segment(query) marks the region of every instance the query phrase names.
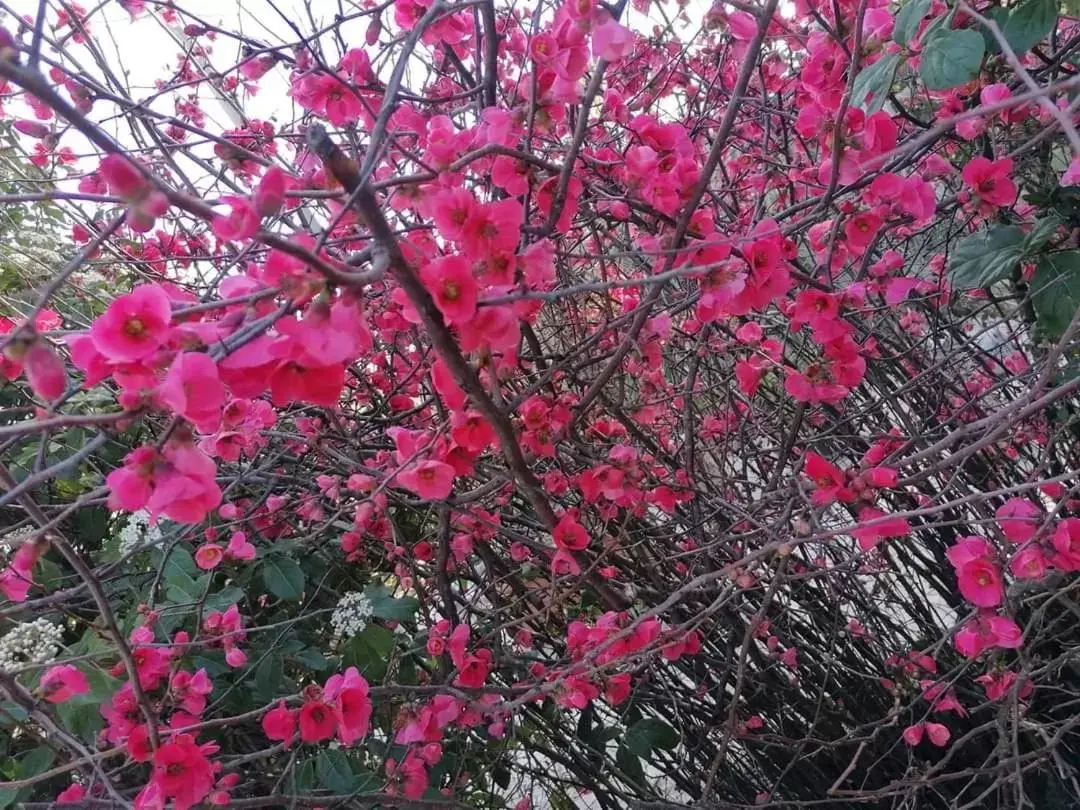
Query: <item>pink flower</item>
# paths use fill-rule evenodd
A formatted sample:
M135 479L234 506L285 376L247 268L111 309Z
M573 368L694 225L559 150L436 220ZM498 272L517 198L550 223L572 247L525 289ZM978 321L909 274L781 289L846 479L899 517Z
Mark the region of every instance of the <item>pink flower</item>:
M1010 572L1019 579L1031 579L1035 580L1042 579L1046 574L1048 567L1048 563L1042 549L1037 546L1028 546L1023 548L1015 554L1010 562Z
M303 742L316 743L329 739L334 736L337 724L336 714L331 706L319 699L306 700L301 708L299 717L300 735Z
M258 216L263 217L273 216L279 212L284 202L288 176L283 170L276 166L272 166L267 170L257 187L253 196L253 202L255 210Z
M1051 562L1056 568L1069 572L1080 570L1080 518L1067 518L1058 523L1051 542L1054 550Z
M372 705L369 695L369 684L359 673L357 667L349 667L344 675L336 674L328 679L323 690L323 696L333 707L337 721L337 737L343 745L350 745L367 734L372 713Z
M39 693L48 701L52 703L59 703L67 701L76 696L86 694L90 691L89 683L84 673L73 665L65 664L49 668L42 676L39 685Z
M207 753L215 751L217 747L213 742L198 746L191 734L180 734L159 746L153 757L153 782L159 786L163 795L174 799L176 810L186 810L204 799L212 790L214 783L214 769L207 757Z
M90 336L96 349L104 356L113 362L132 363L143 361L158 351L168 338L171 318L171 307L169 299L163 288L157 285L144 285L135 288L132 292L114 300L103 314L96 319L91 327Z
M968 536L960 539L946 551L946 555L956 571L971 562L991 557L993 553L993 547L984 539L977 536Z
M175 413L188 419L203 433L212 433L217 430L226 398L225 388L220 381L217 366L209 355L197 352L184 352L177 355L158 391L163 403Z
M61 805L66 804L77 804L82 802L86 794L86 789L81 783L73 783L56 795L56 802Z
M478 260L516 251L524 218L524 209L520 202L511 199L479 205L474 205L461 229L460 243L467 254L472 258Z
M217 215L213 218L212 227L214 234L223 241L235 241L249 239L257 233L260 227L260 215L254 203L248 198L236 196L226 196L221 198L221 202L229 205L231 210L229 216Z
M859 523L872 525L858 525L851 531L851 535L856 538L861 549L867 551L877 546L882 539L893 537L902 537L911 534L911 526L905 518L887 516L884 512L877 508L868 506L861 509L858 514Z
M36 339L27 351L22 359L27 380L35 394L44 400L49 401L57 399L64 393L67 383L64 363L48 343L42 339Z
M1029 500L1021 498L1012 498L996 510L995 514L1002 531L1006 538L1015 543L1022 543L1032 539L1037 532L1041 514L1040 509Z
M630 53L634 46L634 36L632 32L609 15L605 21L593 29L592 44L593 57L610 62L616 62Z
M1064 186L1080 184L1080 158L1074 158L1062 175L1060 181L1060 185Z
M427 500L445 500L451 493L455 476L454 469L448 464L432 460L427 460L411 466L407 469L400 472L397 477L400 484L421 498Z
M213 543L205 543L198 548L194 556L196 564L201 570L213 570L223 562L224 552L220 545Z
M910 746L918 745L922 740L925 733L932 744L938 747L944 747L950 738L950 733L947 727L941 724L929 722L921 722L904 729L903 736L905 742Z
M129 205L128 223L133 230L142 233L148 232L152 227L156 218L163 215L168 209L168 200L132 162L120 155L113 154L105 157L99 167L99 171L113 193L123 198Z
M261 723L264 733L268 739L276 741L284 741L287 749L291 743L296 731L296 714L287 708L284 700L280 700L276 707L264 715Z
M854 499L854 494L846 487L846 480L840 469L819 455L808 451L804 457L805 461L803 472L814 483L816 488L811 497L811 503L816 506L826 506L837 501L848 503Z
M984 559L968 561L958 569L957 573L959 589L964 598L976 606L984 608L992 608L1001 604L1003 597L1001 576L996 566Z
M980 201L994 206L1008 206L1016 199L1017 188L1010 176L1013 170L1013 161L1007 157L993 161L980 155L967 163L962 171L963 180L979 198Z
M478 287L473 276L470 263L462 256L447 256L428 263L421 272L421 278L434 299L437 306L448 324L459 324L468 322L476 313L478 293Z
M590 540L587 530L571 515L565 514L560 519L554 529L553 534L554 541L557 548L568 551L581 551L588 547Z
M228 558L239 561L249 561L255 558L256 554L255 546L248 541L244 532L238 531L232 534L226 549L225 553Z

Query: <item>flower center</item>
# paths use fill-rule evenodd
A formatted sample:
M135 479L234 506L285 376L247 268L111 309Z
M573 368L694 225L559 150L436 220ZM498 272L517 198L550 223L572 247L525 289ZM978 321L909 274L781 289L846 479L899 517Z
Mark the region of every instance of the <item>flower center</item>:
M131 318L125 323L124 330L126 334L132 337L139 337L146 331L146 327L142 320L138 318Z

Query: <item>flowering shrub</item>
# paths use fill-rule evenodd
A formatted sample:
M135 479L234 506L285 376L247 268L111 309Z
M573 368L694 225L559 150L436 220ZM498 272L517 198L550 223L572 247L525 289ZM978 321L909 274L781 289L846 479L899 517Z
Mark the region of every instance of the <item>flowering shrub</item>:
M61 230L54 262L28 250L0 282L0 805L108 807L573 807L1066 807L1080 803L1076 596L1079 569L1080 139L1076 126L1078 20L1052 0L992 4L937 0L672 3L396 0L335 6L200 9L188 1L122 0L92 6L44 0L0 29L0 129L27 166L4 179L0 200L21 218L37 204Z

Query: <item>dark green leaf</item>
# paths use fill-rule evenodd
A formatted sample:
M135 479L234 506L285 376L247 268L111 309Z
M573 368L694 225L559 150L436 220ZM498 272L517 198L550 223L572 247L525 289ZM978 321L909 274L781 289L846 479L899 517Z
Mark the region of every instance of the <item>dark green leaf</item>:
M1013 269L1024 255L1025 234L1019 227L998 225L966 237L957 243L950 256L949 275L951 284L958 289L965 289L987 287L1000 280L1008 278Z
M238 588L230 586L212 594L208 595L205 601L205 608L209 611L223 611L242 600L244 596L244 592Z
M365 587L364 594L373 606L373 615L378 618L399 621L407 621L413 618L419 607L419 601L413 597L394 598L384 585L376 584Z
M895 18L893 40L901 45L906 45L917 35L920 24L930 9L931 0L910 0L900 9Z
M984 38L977 32L969 29L953 30L941 27L928 36L924 44L920 64L920 74L928 90L946 90L966 83L978 76L985 51Z
M1026 257L1042 249L1056 232L1062 222L1057 216L1051 215L1037 220L1025 238L1023 248Z
M283 661L279 655L269 655L259 663L254 672L255 686L255 695L259 703L268 703L281 693L283 686Z
M852 92L852 103L869 114L879 111L882 107L892 84L895 72L902 58L902 53L891 53L883 56L872 65L859 71L854 82Z
M623 744L633 753L641 757L647 757L655 747L670 750L675 748L679 741L679 735L676 730L663 721L657 718L645 718L633 724L627 731Z
M1080 305L1080 251L1070 251L1045 255L1039 262L1030 285L1032 299L1039 323L1049 338L1056 340L1063 335Z
M29 752L21 759L20 766L20 772L21 778L28 778L41 773L49 769L52 765L55 759L55 753L52 749L45 747L37 747Z
M289 600L299 600L303 594L304 586L304 575L302 570L296 562L289 558L280 556L270 556L264 562L262 568L263 581L269 591L279 598Z
M492 778L496 785L504 789L508 789L510 785L511 777L510 770L502 763L497 763L492 770Z
M646 783L641 761L638 756L634 753L625 745L620 745L617 750L616 755L616 763L625 774L643 787Z
M345 666L356 666L368 680L381 681L386 674L388 662L393 646L393 633L386 628L378 625L369 625L363 632L349 640L343 647L343 662Z
M354 779L350 764L345 753L339 749L328 749L321 751L316 760L316 773L319 785L339 794L348 793L353 789Z
M1026 0L1010 10L1001 27L1001 31L1009 45L1017 56L1022 56L1050 34L1058 21L1058 0Z
M292 655L296 661L309 669L317 671L323 671L330 668L331 664L322 654L313 649L304 649Z
M295 778L296 788L300 791L308 791L312 790L316 787L315 774L315 761L311 758L301 763L296 770Z

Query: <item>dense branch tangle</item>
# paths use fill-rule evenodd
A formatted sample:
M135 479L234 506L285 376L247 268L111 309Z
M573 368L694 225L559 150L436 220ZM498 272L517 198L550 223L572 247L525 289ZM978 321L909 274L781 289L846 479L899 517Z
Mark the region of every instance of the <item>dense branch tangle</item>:
M904 11L855 2L714 5L450 2L288 7L266 0L214 20L181 2L106 3L88 10L60 0L11 9L0 57L10 131L0 285L0 542L4 542L0 644L3 801L50 808L61 797L87 807L235 806L570 807L1064 807L1079 802L1075 599L1080 558L1075 355L1080 287L1073 163L1076 28L1052 4L1036 3L1046 26L973 4L949 14L915 1ZM134 35L169 49L164 74L131 55ZM51 229L52 254L19 231L29 220Z

